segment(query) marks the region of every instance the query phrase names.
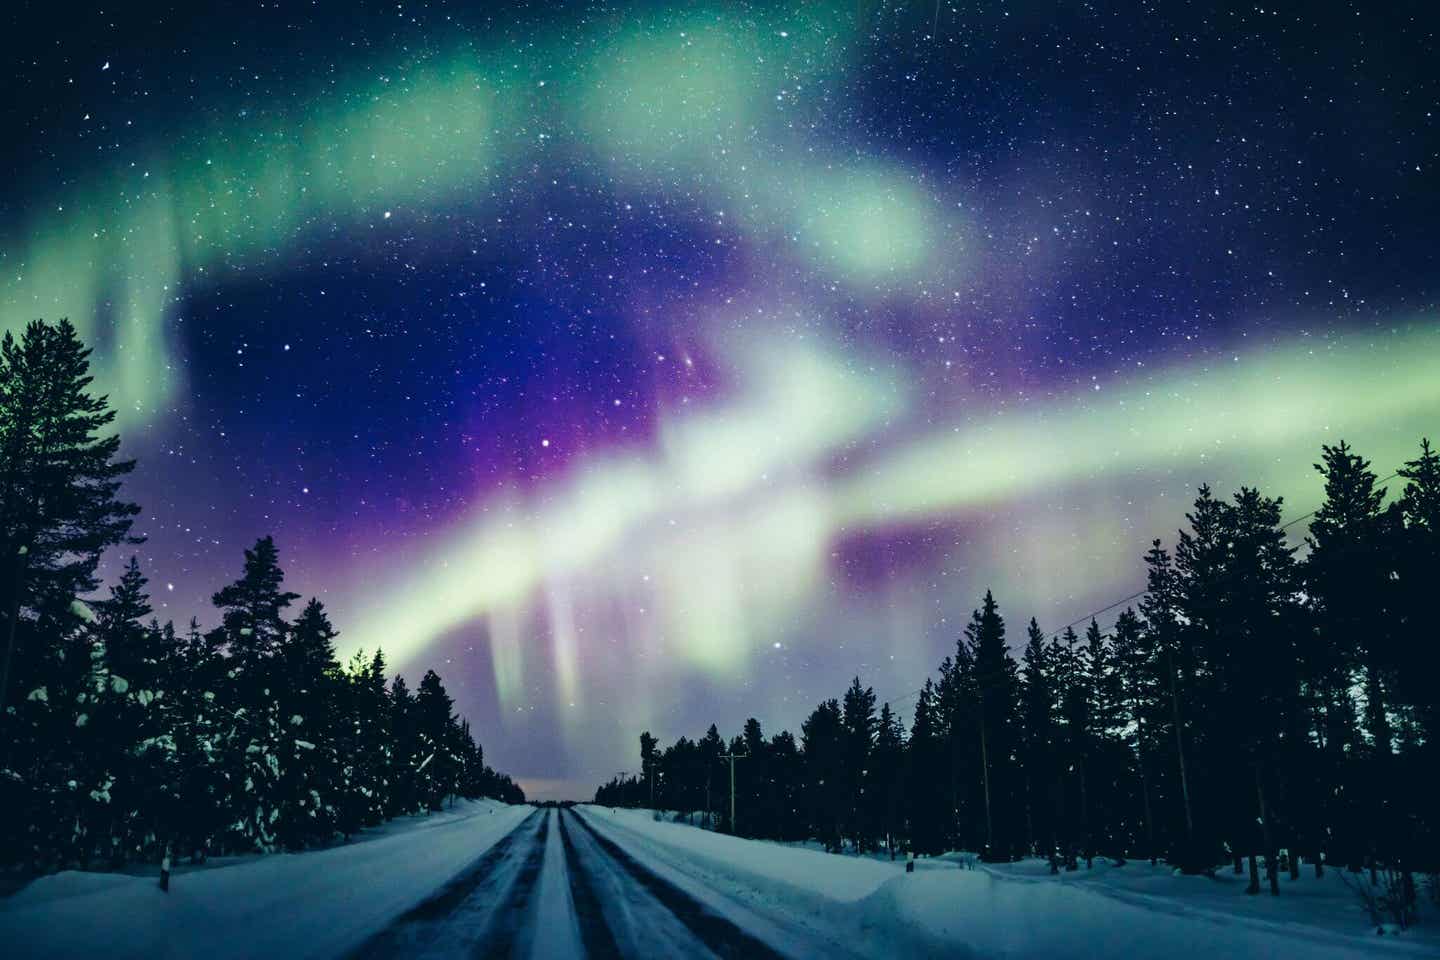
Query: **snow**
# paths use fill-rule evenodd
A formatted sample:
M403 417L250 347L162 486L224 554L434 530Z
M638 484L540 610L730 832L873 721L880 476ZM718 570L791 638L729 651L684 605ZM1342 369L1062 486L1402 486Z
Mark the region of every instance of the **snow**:
M7 899L0 899L0 938L7 960L35 957L135 957L150 960L202 956L210 960L264 956L327 957L343 954L429 894L514 828L533 808L482 800L458 802L455 808L429 817L403 818L361 836L351 843L319 851L240 858L192 871L178 865L168 894L158 889L158 867L143 876L69 871L39 879Z
M1399 937L1377 937L1357 902L1332 869L1321 882L1310 875L1283 890L1281 898L1246 897L1229 878L1177 877L1167 868L1136 863L1050 877L1044 861L965 869L974 859L960 855L920 860L913 874L886 859L828 854L804 847L735 838L663 819L657 822L654 813L585 806L587 821L657 871L731 917L752 911L801 936L831 936L856 956L959 955L1056 960L1121 956L1129 960L1181 960L1219 956L1296 956L1332 958L1435 956L1440 939L1435 930L1418 927Z
M1336 869L1317 881L1308 867L1300 881L1286 880L1282 898L1245 897L1243 876L1182 877L1142 862L1050 876L1041 860L986 867L964 853L920 860L912 874L882 856L831 855L808 847L729 837L641 812L585 806L579 812L584 821L656 875L703 903L709 910L785 954L828 957L967 956L1002 960L1122 957L1131 960L1275 956L1346 960L1372 956L1403 958L1440 955L1433 908L1422 926L1399 936L1376 937ZM220 860L203 869L177 863L170 893L160 892L153 865L142 876L71 871L36 881L0 904L0 942L11 957L189 957L331 957L344 955L438 890L532 814L534 808L474 800L432 817L406 818L325 851ZM685 956L697 952L695 930L637 886L591 835L571 818L568 835L593 884L592 904L614 927L617 943ZM530 956L566 957L584 952L569 875L576 867L562 850L558 813L543 814L550 829L534 886L535 902L507 922L524 923L518 938ZM461 912L456 919L438 918L450 940L478 935L484 914ZM512 873L534 858L522 846L502 862ZM484 900L500 908L509 897L498 887ZM91 796L104 803L108 784Z
M567 957L583 955L582 939L572 898L567 866L562 844L558 836L559 812L549 810L546 814L550 833L550 841L546 846L537 887L538 907L534 922L535 937L531 947L531 955L538 957Z

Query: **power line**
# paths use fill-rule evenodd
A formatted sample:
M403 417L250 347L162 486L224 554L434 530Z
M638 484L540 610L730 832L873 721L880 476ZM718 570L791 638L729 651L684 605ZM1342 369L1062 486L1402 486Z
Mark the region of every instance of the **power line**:
M1119 606L1141 598L1148 593L1148 589L1142 589L1086 614L1048 634L1047 638L1054 639L1060 636L1063 632L1097 617ZM1279 529L1284 531L1306 519L1313 517L1321 508L1317 507L1282 524ZM923 691L923 686L887 702L893 705L901 703L919 695ZM1399 477L1399 469L1389 475L1374 482L1377 486Z

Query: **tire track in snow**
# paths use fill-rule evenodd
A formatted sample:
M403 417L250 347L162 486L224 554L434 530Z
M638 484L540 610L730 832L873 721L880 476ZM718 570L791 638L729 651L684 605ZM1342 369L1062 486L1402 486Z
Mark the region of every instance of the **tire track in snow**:
M541 826L502 904L494 910L487 935L476 947L472 955L479 960L500 960L518 955L517 942L522 932L531 933L526 928L531 909L531 896L539 876L551 830L549 812L544 810Z
M565 822L574 814L562 808L559 817L559 832L566 860L570 888L587 956L593 960L617 960L622 956L613 932L606 919L590 873L580 866L581 861Z
M421 956L447 932L452 932L454 917L469 901L478 900L491 893L509 873L504 866L519 855L527 842L534 843L537 830L532 826L542 813L537 809L471 864L449 880L437 892L402 914L347 955L352 960L377 960L401 955ZM543 846L535 844L529 856L534 856L534 850L543 851Z
M575 819L600 851L615 865L662 905L711 951L722 958L763 958L767 960L781 960L784 956L728 919L719 915L692 895L650 870L614 842L597 831L580 816L576 814Z

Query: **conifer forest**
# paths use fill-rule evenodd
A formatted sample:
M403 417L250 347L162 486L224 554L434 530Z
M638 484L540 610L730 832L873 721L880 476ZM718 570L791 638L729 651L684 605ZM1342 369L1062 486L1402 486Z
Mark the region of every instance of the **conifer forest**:
M336 630L321 602L286 591L279 548L267 535L236 558L236 579L213 594L215 627L159 621L152 614L149 579L134 557L99 600L95 572L102 553L139 543L129 532L141 507L124 499L124 480L135 464L122 458L112 408L90 388L89 353L68 321L31 323L19 338L6 334L0 345L0 546L3 558L4 664L0 695L0 738L5 752L0 780L0 863L40 870L252 851L297 850L334 842L399 815L439 809L453 797L492 797L518 803L524 791L485 764L483 750L435 672L428 670L412 690L403 676L391 676L383 651L356 652L344 665L336 660Z

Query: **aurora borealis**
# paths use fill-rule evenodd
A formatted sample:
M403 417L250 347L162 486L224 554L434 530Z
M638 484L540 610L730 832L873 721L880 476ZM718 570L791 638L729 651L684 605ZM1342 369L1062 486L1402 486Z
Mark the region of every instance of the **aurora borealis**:
M905 696L953 643L962 619L989 586L1008 615L1056 627L1136 588L1147 540L1172 535L1197 484L1257 483L1303 513L1319 499L1318 445L1345 437L1386 473L1440 428L1440 324L1435 305L1439 87L1434 18L1417 8L1115 8L1060 4L851 4L220 6L184 13L136 4L82 15L18 8L9 23L8 178L0 190L0 322L69 316L91 342L138 472L128 492L144 506L142 559L169 617L208 616L208 595L238 570L241 547L274 532L294 589L325 600L349 649L383 644L396 668L439 668L496 762L545 796L633 767L634 731L649 726L665 741L718 717L735 729L751 713L778 730L860 672L884 699Z

